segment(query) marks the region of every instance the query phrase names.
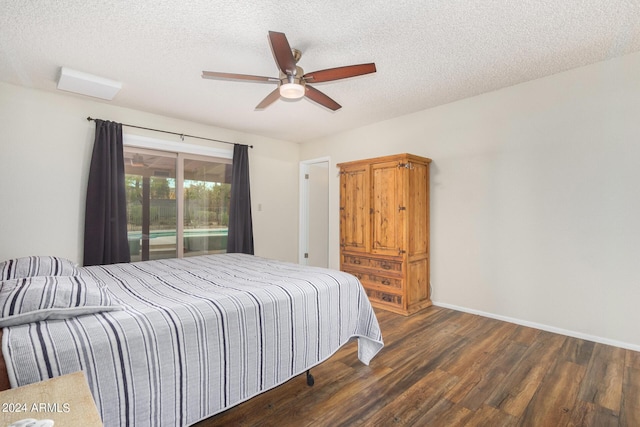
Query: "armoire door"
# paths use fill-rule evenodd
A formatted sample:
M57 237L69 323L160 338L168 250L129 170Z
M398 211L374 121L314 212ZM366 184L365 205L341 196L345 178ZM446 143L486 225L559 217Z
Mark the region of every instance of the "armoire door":
M340 183L341 187L340 216L341 243L343 250L349 251L368 252L370 247L370 177L369 179L370 169L368 164L361 164L341 170Z
M403 196L403 185L404 169L399 167L397 160L383 163L376 163L371 165L372 193L371 199L372 207L372 253L397 256L403 254L403 241L404 233L403 223L406 209Z

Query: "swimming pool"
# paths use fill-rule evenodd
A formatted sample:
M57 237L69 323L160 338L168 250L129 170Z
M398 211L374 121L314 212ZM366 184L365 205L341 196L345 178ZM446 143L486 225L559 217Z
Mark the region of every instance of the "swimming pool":
M211 229L187 229L183 231L184 247L185 253L194 251L203 252L213 252L226 250L228 232L228 228L213 228ZM175 253L176 241L176 230L152 230L149 234L149 240L150 250L173 250ZM139 231L128 232L128 238L131 256L139 254L141 250L142 232Z

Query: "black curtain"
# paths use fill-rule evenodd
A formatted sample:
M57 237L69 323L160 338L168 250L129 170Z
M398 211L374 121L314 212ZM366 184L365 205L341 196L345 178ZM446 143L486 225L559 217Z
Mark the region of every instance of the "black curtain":
M95 138L90 168L86 201L84 245L84 266L110 264L121 262L130 262L130 255L127 236L126 204L122 130L122 124L103 120L95 120Z
M228 235L227 248L227 253L237 253L254 254L251 207L249 175L248 146L235 143L234 148L232 169L230 201Z

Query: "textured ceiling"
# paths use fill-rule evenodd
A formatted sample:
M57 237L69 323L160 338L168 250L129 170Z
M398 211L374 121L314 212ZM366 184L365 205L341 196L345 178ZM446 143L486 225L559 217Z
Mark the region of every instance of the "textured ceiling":
M54 92L61 66L123 82L123 88L110 103L197 122L297 142L301 142L465 98L640 50L640 0L388 0L350 1L326 0L287 2L272 0L237 1L203 0L0 0L0 81ZM207 80L200 78L203 70L218 71L278 77L278 73L267 37L269 30L284 32L292 46L304 52L299 64L306 72L366 62L376 62L377 74L314 85L344 107L334 113L307 100L279 101L261 112L253 109L276 85L265 83Z

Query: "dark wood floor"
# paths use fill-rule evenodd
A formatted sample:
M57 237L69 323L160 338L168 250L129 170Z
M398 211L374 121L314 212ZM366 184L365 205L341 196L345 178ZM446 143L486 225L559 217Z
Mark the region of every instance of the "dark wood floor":
M376 310L386 345L367 367L358 361L356 343L349 343L327 361L313 369L315 385L308 388L304 375L196 425L200 427L223 426L478 426L595 426L640 426L640 353L442 308L431 307L409 318Z

